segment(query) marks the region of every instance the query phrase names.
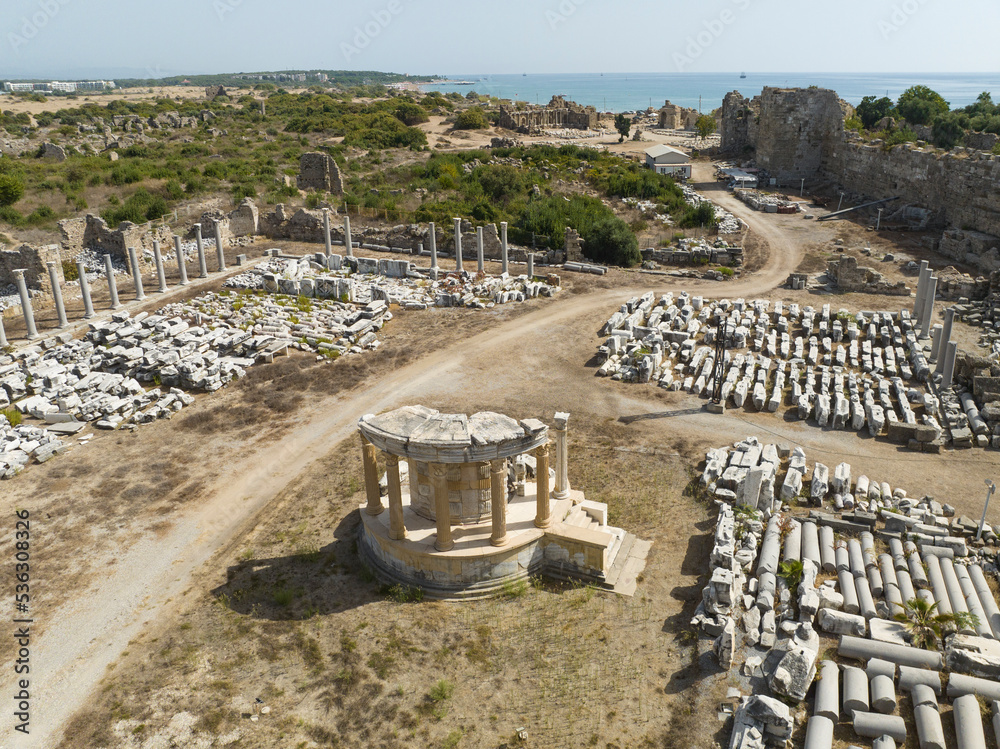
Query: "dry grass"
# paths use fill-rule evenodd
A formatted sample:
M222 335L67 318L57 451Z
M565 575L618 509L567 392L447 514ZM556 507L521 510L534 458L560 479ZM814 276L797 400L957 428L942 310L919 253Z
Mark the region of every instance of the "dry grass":
M682 734L691 746L710 746L715 715L680 692L712 675L700 661L698 644L675 637L694 610L710 536L706 507L683 493L687 474L678 459L650 452L618 452L612 444L622 426L603 425L593 430L576 429L579 459L570 467L578 486L597 496L606 490L614 514L629 529L691 539L687 546L656 545L637 597L629 600L580 586L537 584L520 595L456 605L436 602L400 603L384 595L359 563L356 554L357 506L362 500L360 452L351 438L315 465L270 505L265 517L219 564L199 596L160 631L145 635L106 679L97 706L78 715L62 747L119 746L140 723L147 738L163 731L176 713L187 711L198 718L196 733L219 736L245 726L254 698L261 697L272 709L241 742L241 746L509 746L516 728L527 725L533 744L551 746L671 746ZM703 694L710 703L723 685L714 682ZM710 714L710 730L700 723Z

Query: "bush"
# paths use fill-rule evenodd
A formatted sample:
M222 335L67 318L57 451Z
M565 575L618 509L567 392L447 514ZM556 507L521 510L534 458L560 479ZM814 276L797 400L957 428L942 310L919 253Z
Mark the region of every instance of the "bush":
M482 108L478 107L473 107L459 113L456 117L454 128L458 130L485 129L489 127L489 122Z
M589 232L583 235L585 240L584 251L588 257L596 262L625 267L632 267L640 263L642 259L636 237L629 227L621 218L609 217L594 225Z
M251 184L238 184L232 187L232 194L234 202L238 203L247 197L252 198L256 197L257 193L256 188Z
M140 224L160 218L169 211L165 199L161 196L152 195L145 188L141 188L127 198L125 202L117 206L113 204L101 213L101 217L111 226L115 227L124 221Z
M0 411L0 415L3 415L11 426L15 427L21 424L22 420L22 414L14 407L12 406Z
M3 173L5 174L0 174L0 207L4 207L13 205L23 197L25 188L24 182L16 175Z
M395 108L394 115L407 126L411 126L430 121L424 108L413 102L402 102Z
M961 116L955 113L948 113L938 116L934 121L932 127L932 138L935 145L948 151L964 139L965 131L961 122Z
M714 205L708 202L702 202L695 206L689 207L684 213L678 223L681 228L696 228L700 227L710 229L716 227L718 222L715 213Z
M524 191L525 183L522 171L510 165L503 164L483 166L477 169L474 176L482 188L485 195L495 201L502 202L507 202Z

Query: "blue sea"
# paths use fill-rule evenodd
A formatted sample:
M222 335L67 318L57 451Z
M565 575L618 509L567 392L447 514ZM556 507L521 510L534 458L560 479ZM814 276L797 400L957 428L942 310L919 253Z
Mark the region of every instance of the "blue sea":
M929 73L902 74L898 73L750 73L742 80L739 72L672 74L650 73L536 74L458 74L449 76L449 81L424 85L425 90L467 93L471 91L503 98L544 104L557 94L582 105L591 105L602 111L631 111L663 106L665 99L676 105L710 111L720 106L726 93L736 90L749 97L759 94L764 86L789 87L817 86L834 90L843 99L856 106L867 95L888 96L894 100L911 85L924 84L938 92L956 109L974 102L981 92L992 92L995 101L1000 99L1000 74L957 73L953 74ZM461 85L450 81L471 81L473 85Z

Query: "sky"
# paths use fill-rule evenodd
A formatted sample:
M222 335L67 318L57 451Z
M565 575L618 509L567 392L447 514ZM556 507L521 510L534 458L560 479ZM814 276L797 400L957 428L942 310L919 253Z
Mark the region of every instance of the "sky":
M299 69L355 69L427 75L519 73L799 71L818 72L1000 72L1000 46L994 42L1000 23L1000 4L995 0L961 0L961 10L943 0L841 0L837 2L754 0L454 0L214 0L5 0L0 20L0 78L65 78L160 77L172 75Z

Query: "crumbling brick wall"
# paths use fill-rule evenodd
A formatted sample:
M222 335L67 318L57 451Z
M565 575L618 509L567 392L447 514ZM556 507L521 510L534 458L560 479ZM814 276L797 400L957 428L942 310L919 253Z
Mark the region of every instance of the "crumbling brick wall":
M51 294L51 286L46 262L51 261L56 262L57 276L60 286L64 281L59 244L53 244L36 247L28 244L22 244L14 250L0 250L0 286L16 284L17 278L13 271L17 269L26 269L24 276L27 286L32 289L40 289Z
M736 90L727 94L724 98L721 112L720 133L721 139L720 152L732 155L740 155L748 150L752 150L756 144L756 137L757 117L759 113L760 101L758 96L751 100L744 97Z
M300 172L298 176L298 188L302 190L312 189L339 195L343 194L343 183L339 168L335 160L328 154L320 152L310 152L302 155L300 159Z
M171 244L173 240L173 233L170 227L165 225L154 227L148 224L139 225L128 222L121 223L117 229L110 229L102 218L89 214L85 218L60 221L59 225L62 235L61 246L68 257L72 257L84 249L90 249L109 254L128 263L128 247L135 247L141 256L143 249L152 250L153 240L158 240L162 246Z

